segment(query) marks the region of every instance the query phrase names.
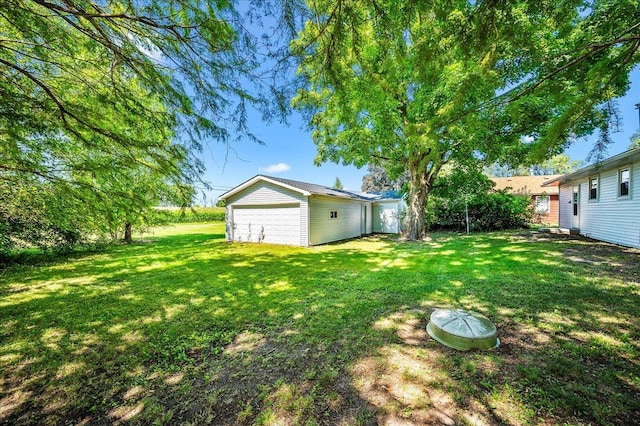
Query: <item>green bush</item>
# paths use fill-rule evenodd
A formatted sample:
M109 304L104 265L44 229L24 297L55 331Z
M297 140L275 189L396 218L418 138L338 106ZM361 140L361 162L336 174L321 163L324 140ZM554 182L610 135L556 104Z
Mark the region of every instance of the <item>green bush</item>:
M86 233L81 223L70 217L47 208L42 199L33 198L30 204L20 208L6 204L0 207L0 259L4 259L10 256L13 251L31 248L61 252L69 251L83 239Z
M156 223L195 223L200 222L223 221L225 220L225 207L189 207L187 208L163 209L158 209L155 211L157 216L154 221Z
M530 197L526 195L518 195L510 194L505 191L493 191L495 192L482 193L471 196L468 201L469 226L471 231L485 231L524 228L532 222L534 210ZM466 222L465 199L460 197L454 199L434 197L429 201L428 216L431 229L439 230L466 231Z

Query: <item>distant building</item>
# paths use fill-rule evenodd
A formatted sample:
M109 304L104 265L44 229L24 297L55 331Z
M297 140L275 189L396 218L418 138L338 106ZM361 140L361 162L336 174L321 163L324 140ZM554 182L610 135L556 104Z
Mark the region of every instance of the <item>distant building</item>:
M495 184L494 190L505 190L510 193L519 194L530 195L535 206L536 216L535 218L537 222L556 226L559 224L559 191L557 186L542 187L545 182L561 177L563 175L545 175L541 176L528 176L496 177L490 178Z

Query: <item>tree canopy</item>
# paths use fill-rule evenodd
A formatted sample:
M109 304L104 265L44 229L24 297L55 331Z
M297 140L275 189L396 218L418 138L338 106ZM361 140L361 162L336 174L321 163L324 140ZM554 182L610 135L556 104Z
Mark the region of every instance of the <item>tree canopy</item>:
M298 92L293 104L307 113L318 149L317 162L332 161L363 166L370 163L383 165L393 178L406 170L410 172L407 238L416 240L425 237L425 206L430 191L442 167L451 162L467 167L506 158L514 162L534 163L558 153L575 137L600 129L604 141L617 117L612 99L628 90L630 69L640 60L640 23L636 1L491 1L381 2L373 0L308 0L308 7L313 14L291 47L302 58L299 71L306 79L306 87Z
M630 143L628 147L628 149L634 149L640 147L640 130L637 130L630 138Z
M243 27L245 21L232 2L203 0L152 0L141 2L122 0L109 1L7 0L0 11L0 177L2 197L9 197L17 187L26 194L51 191L68 200L66 211L54 210L55 204L45 203L39 212L55 216L84 215L81 206L90 206L89 211L103 222L110 217L128 217L144 214L165 193L183 189L186 197L193 195L188 185L197 180L202 168L198 153L203 144L213 141L229 142L231 136L258 141L247 128L246 113L249 106L259 108L268 118L286 106L286 96L257 73L262 63L255 48L260 41ZM10 211L20 210L19 198L8 198L14 205ZM5 209L4 224L12 223L9 210Z
M361 188L363 192L373 192L396 191L401 191L407 182L409 177L407 172L404 173L394 180L391 179L383 167L375 165L369 165L367 174L363 176Z
M565 154L559 154L554 156L536 164L522 164L514 166L506 162L498 162L484 168L485 173L490 176L497 177L522 176L531 175L567 174L577 170L584 164L578 160L571 160L569 156Z

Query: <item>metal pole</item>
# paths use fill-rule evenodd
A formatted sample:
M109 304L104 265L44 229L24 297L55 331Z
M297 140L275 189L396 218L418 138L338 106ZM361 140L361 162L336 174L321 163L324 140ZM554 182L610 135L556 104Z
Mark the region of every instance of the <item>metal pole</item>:
M465 195L465 207L466 221L466 225L467 235L470 233L469 224L468 204L468 199Z

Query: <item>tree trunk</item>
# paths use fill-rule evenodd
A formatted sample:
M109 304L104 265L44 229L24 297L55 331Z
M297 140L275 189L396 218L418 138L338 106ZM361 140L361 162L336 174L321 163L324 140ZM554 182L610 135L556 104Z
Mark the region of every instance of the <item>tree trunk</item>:
M132 241L132 225L130 222L126 222L125 225L125 231L123 241L126 243L131 243Z
M425 214L426 204L430 188L430 183L428 179L428 173L419 166L415 166L411 163L410 168L410 186L407 216L407 227L406 238L409 240L422 240L426 238L426 233Z

